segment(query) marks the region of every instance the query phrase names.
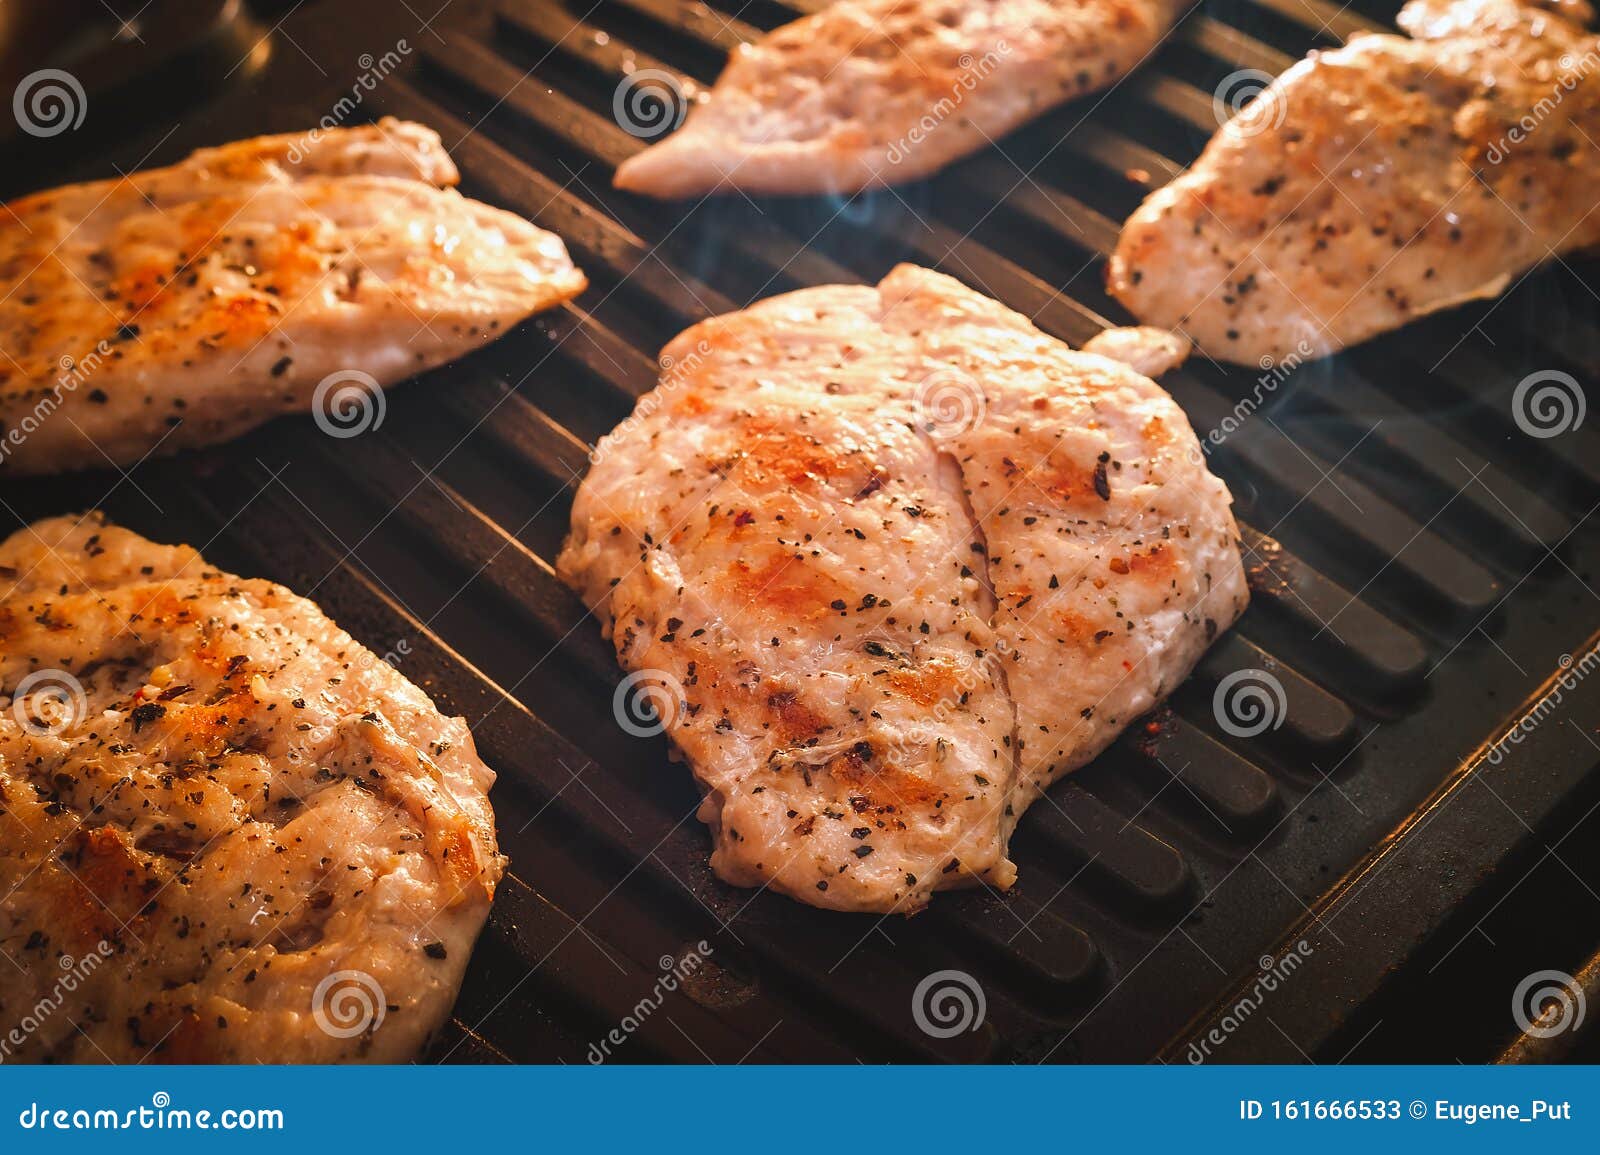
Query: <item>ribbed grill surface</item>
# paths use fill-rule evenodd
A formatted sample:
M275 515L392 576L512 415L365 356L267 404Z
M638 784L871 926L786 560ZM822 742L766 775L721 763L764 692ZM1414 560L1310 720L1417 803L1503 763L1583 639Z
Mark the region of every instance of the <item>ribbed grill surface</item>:
M114 515L157 536L185 536L219 562L293 584L474 725L483 756L502 773L494 798L512 870L438 1058L583 1061L587 1048L649 995L664 958L706 939L712 964L616 1051L630 1060L1149 1059L1274 947L1314 901L1435 787L1542 676L1505 652L1554 654L1600 625L1586 582L1594 537L1572 531L1600 496L1600 456L1592 429L1537 442L1516 429L1508 399L1532 369L1591 372L1600 343L1595 298L1568 267L1537 274L1504 301L1438 317L1276 383L1211 457L1237 496L1255 602L1168 705L1026 815L1014 847L1022 879L1011 895L946 894L913 920L834 915L726 887L712 877L687 769L667 761L663 742L627 739L610 718L617 667L595 624L551 572L588 450L656 380L655 350L687 323L804 284L874 281L898 259L936 266L995 296L1074 345L1125 317L1102 290L1102 262L1127 211L1191 160L1215 126L1212 89L1238 68L1279 72L1308 49L1389 24L1393 10L1375 0L1217 0L1189 18L1145 67L1110 93L1060 109L925 184L853 198L656 204L612 192L611 169L642 146L612 119L612 96L628 71L650 67L703 86L733 46L816 5L730 0L718 7L661 0L512 4L416 39L412 67L374 93L372 109L434 125L462 167L467 191L560 233L593 283L583 299L392 395L382 429L346 442L316 435L309 421L281 422L228 450L144 468L107 503ZM970 973L987 1000L983 1028L944 1040L917 1029L911 1006L919 980L941 968ZM1266 373L1196 361L1164 380L1201 432L1223 426ZM1269 671L1286 694L1281 727L1243 739L1218 726L1212 692L1241 669ZM36 484L19 499L28 512L58 511L73 490Z

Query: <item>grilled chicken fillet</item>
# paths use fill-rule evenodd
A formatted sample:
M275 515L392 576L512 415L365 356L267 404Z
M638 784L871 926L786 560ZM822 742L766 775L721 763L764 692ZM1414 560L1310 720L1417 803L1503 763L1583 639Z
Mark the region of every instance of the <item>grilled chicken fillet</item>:
M870 185L917 180L980 148L1061 102L1109 86L1140 63L1172 24L1178 0L842 0L739 48L709 94L678 132L619 166L617 187L664 198L697 195L724 187L769 193L850 193Z
M466 198L449 188L459 176L435 133L419 125L387 121L305 137L265 137L198 151L176 166L34 194L11 203L0 216L0 452L0 468L24 474L132 463L153 450L164 453L232 438L276 415L311 408L320 381L339 370L359 371L384 386L459 356L528 316L576 295L585 285L558 238L513 215Z
M1189 334L1210 356L1245 363L1325 355L1462 301L1496 296L1531 266L1600 241L1600 215L1592 212L1600 168L1600 70L1593 67L1600 44L1581 27L1592 14L1581 0L1550 10L1514 0L1412 0L1398 18L1411 37L1363 34L1338 50L1314 53L1285 73L1217 133L1190 170L1149 197L1127 222L1109 266L1109 288L1139 319Z
M443 718L425 694L331 622L313 604L276 585L217 572L190 548L160 546L91 516L40 521L0 543L0 954L0 1028L34 1024L4 1058L32 1062L303 1062L411 1060L448 1013L503 868L486 793L493 781L462 718Z
M1166 392L1122 363L1070 349L1012 311L940 274L902 265L876 287L830 286L793 292L690 328L665 349L663 382L596 451L596 463L579 490L559 571L597 612L636 691L652 695L672 740L707 793L700 814L715 832L714 869L737 885L766 885L815 905L847 910L915 912L937 889L1014 881L1006 843L1020 813L1056 777L1082 765L1184 678L1207 644L1243 610L1247 597L1227 488L1206 470L1191 426Z

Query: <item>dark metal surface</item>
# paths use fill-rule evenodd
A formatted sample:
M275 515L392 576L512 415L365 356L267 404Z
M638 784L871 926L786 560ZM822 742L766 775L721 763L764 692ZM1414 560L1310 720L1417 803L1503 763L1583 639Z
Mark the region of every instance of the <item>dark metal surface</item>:
M1147 66L1109 93L1060 109L926 183L848 198L654 204L611 191L611 169L641 145L612 119L616 87L635 68L709 83L731 46L795 14L770 0L712 8L670 0L428 5L325 1L265 11L264 66L184 115L151 124L100 156L52 138L44 170L5 173L7 192L169 160L200 144L316 123L360 78L364 59L394 51L405 65L361 97L358 116L391 113L435 126L462 167L466 191L559 232L593 283L586 295L473 356L392 392L383 426L350 441L323 437L309 419L283 420L232 446L131 471L4 485L4 514L16 521L96 505L157 540L189 540L222 566L290 584L472 724L483 755L502 775L493 797L512 869L436 1060L577 1061L628 1015L641 1019L618 1059L1183 1061L1211 1031L1218 1060L1490 1059L1517 1031L1508 1007L1515 981L1535 969L1575 970L1600 942L1595 864L1561 840L1594 800L1600 687L1579 683L1493 764L1487 744L1518 722L1600 629L1593 513L1600 498L1600 438L1590 426L1542 440L1517 428L1510 395L1528 372L1557 368L1588 384L1600 366L1600 307L1589 266L1573 258L1521 281L1507 297L1438 316L1275 383L1211 456L1237 497L1255 594L1251 610L1165 708L1029 812L1014 844L1022 879L1009 895L947 894L914 920L831 914L725 886L710 875L690 778L657 741L630 740L611 719L615 664L594 623L550 571L588 450L655 381L655 351L687 322L804 284L875 280L899 259L943 268L1075 344L1124 316L1102 291L1101 264L1127 211L1192 159L1216 125L1211 93L1239 68L1278 72L1305 50L1392 18L1390 6L1301 0L1215 0L1187 17ZM1571 933L1520 933L1502 945L1509 983L1454 971L1449 939L1532 897L1518 883L1562 864L1579 883L1566 912ZM1390 1035L1392 989L1429 966L1441 1009L1489 1024L1464 1052L1410 1052ZM1164 380L1202 434L1228 424L1270 373L1197 361ZM948 1039L920 1030L911 1008L919 981L944 968L966 972L985 994L983 1025ZM1283 687L1281 725L1251 738L1230 734L1217 717L1215 687L1242 669L1264 670ZM640 1018L667 959L703 940L713 949L698 979ZM1303 962L1259 999L1260 976L1295 951Z

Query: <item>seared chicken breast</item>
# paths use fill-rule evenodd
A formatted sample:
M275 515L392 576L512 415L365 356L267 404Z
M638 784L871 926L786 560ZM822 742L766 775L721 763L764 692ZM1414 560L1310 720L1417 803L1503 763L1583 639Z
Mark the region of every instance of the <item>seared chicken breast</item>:
M27 474L134 462L152 451L164 453L232 438L276 415L320 406L337 428L351 406L377 406L376 389L475 349L534 312L567 300L585 287L559 239L515 216L449 190L459 176L435 133L421 126L386 120L371 126L251 140L196 152L176 166L35 194L10 203L0 220L0 468ZM341 390L318 386L339 372L352 384Z
M1466 300L1496 296L1530 266L1600 241L1600 216L1592 212L1600 167L1600 70L1591 67L1600 44L1582 28L1588 6L1565 2L1555 11L1514 0L1412 0L1398 19L1411 36L1363 35L1334 51L1316 52L1290 69L1220 130L1188 171L1149 197L1127 222L1109 266L1109 289L1142 321L1183 331L1213 357L1245 363L1324 355Z
M0 544L0 896L0 1025L31 1027L0 1039L6 1061L316 1062L412 1060L449 1012L502 869L487 792L493 781L462 718L444 718L425 694L301 598L279 586L215 571L192 548L161 546L92 517L51 519L20 530Z
M1207 471L1191 426L1166 392L1122 363L1067 348L1016 313L938 273L902 265L876 287L829 286L793 292L691 327L665 349L663 381L597 449L577 496L558 572L593 606L629 675L622 689L648 698L706 794L700 813L714 833L713 868L733 884L769 886L811 904L843 910L915 912L937 889L982 884L1004 890L1016 877L1006 846L1018 816L1058 776L1082 765L1181 681L1210 641L1242 612L1248 598L1226 486Z
M1062 101L1109 86L1142 62L1172 24L1178 0L841 0L819 12L786 25L737 51L709 94L679 131L618 167L616 187L660 197L687 197L726 188L768 193L849 193L879 182L889 184L919 179L979 149Z

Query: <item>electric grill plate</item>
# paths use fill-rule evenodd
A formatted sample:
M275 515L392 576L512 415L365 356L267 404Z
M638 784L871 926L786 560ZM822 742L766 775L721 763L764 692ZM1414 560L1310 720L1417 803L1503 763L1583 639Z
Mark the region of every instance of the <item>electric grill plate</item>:
M1027 814L1013 848L1022 879L1010 894L945 894L915 920L831 914L715 880L689 774L657 740L629 738L611 716L618 669L594 622L550 570L589 449L656 380L656 350L692 321L804 284L875 281L897 260L926 263L984 290L1075 345L1123 316L1101 290L1101 266L1123 216L1192 158L1216 126L1212 94L1241 68L1277 73L1308 49L1393 20L1391 6L1298 0L1216 0L1189 16L1149 64L1113 91L1060 109L929 182L850 198L652 204L610 190L611 168L642 145L613 116L618 87L632 71L657 68L686 88L711 81L731 46L796 14L771 0L718 7L654 0L489 5L458 0L435 17L401 4L323 1L291 10L230 87L129 137L70 133L31 146L43 162L6 175L8 194L175 157L200 144L317 124L388 51L402 63L361 95L355 117L395 114L436 127L463 171L465 191L561 234L593 285L585 296L470 357L392 392L383 425L349 441L324 437L309 419L282 420L233 445L116 474L3 483L0 499L15 522L94 505L155 540L188 540L225 568L289 584L473 725L483 758L502 775L493 797L511 869L436 1060L584 1061L625 1016L639 1024L612 1053L623 1061L1181 1060L1268 964L1298 950L1304 960L1254 1020L1213 1049L1225 1060L1341 1059L1390 968L1409 962L1501 867L1590 789L1600 688L1577 689L1511 758L1489 767L1483 749L1600 630L1592 514L1600 497L1600 440L1588 425L1545 440L1518 428L1511 394L1529 373L1555 369L1587 384L1600 360L1600 306L1588 267L1572 259L1521 281L1507 297L1438 316L1325 363L1237 368L1197 360L1165 380L1237 496L1255 602L1166 707ZM982 1024L948 1037L913 1007L937 971L961 971L982 994ZM1282 689L1261 732L1218 707L1244 670ZM689 950L708 961L654 1012L636 1013Z

